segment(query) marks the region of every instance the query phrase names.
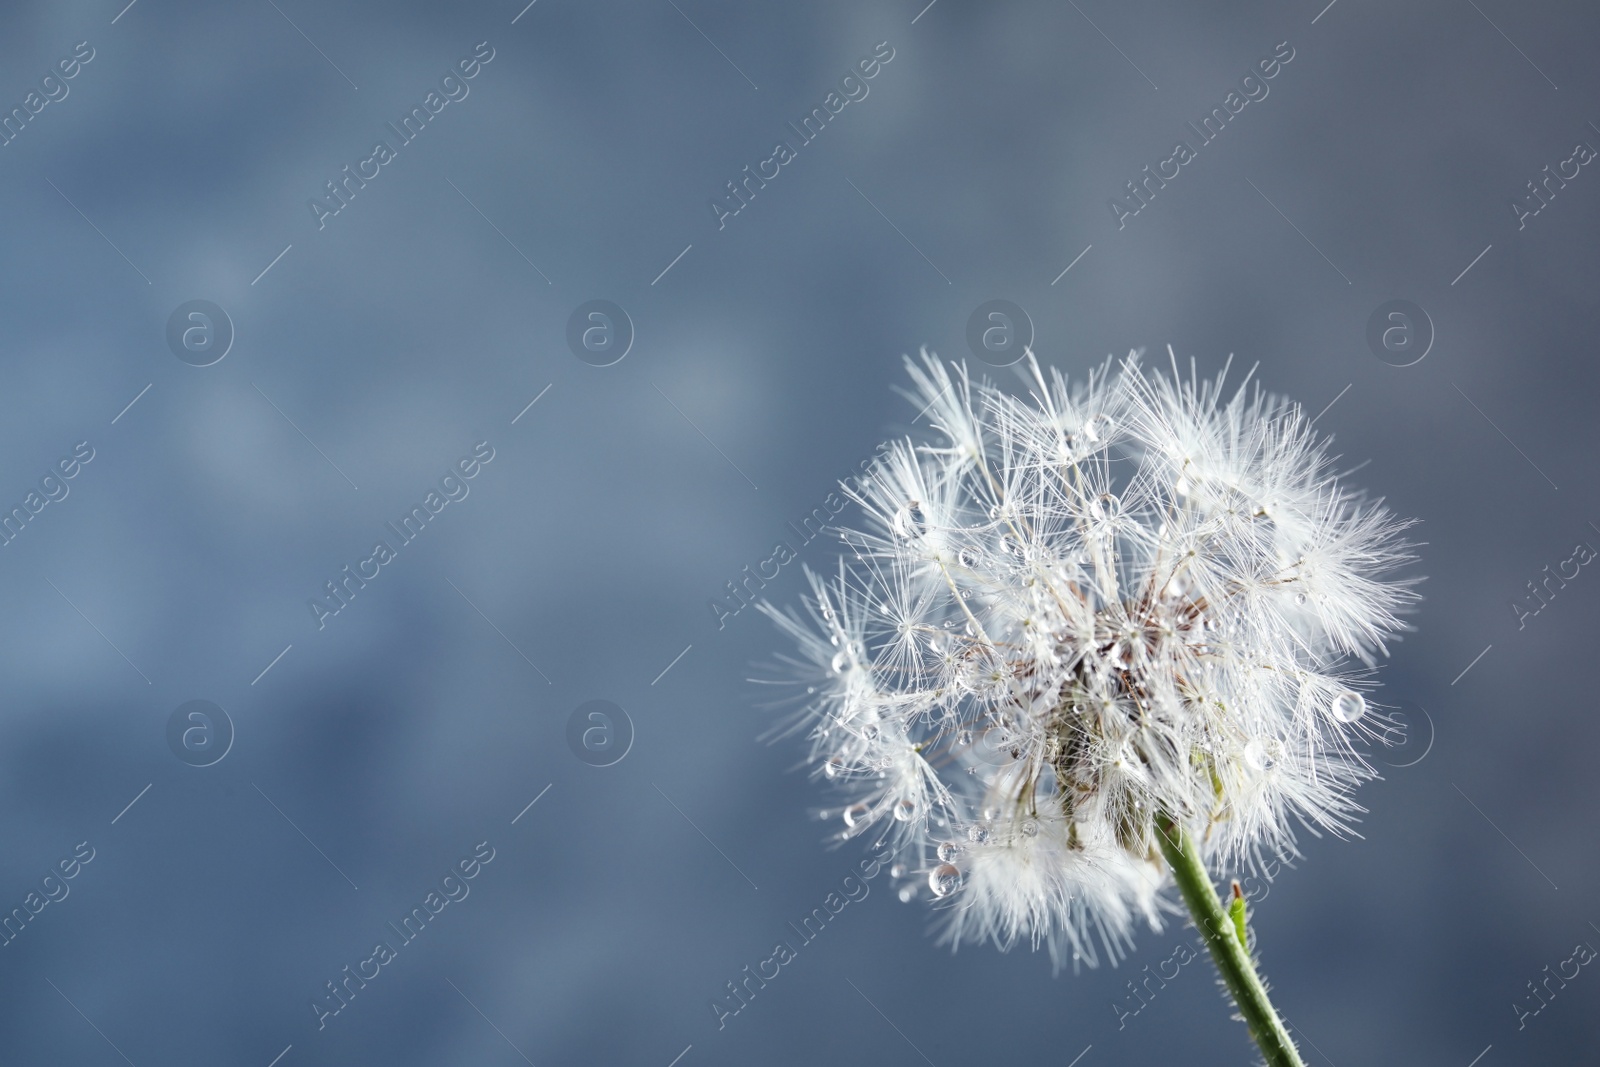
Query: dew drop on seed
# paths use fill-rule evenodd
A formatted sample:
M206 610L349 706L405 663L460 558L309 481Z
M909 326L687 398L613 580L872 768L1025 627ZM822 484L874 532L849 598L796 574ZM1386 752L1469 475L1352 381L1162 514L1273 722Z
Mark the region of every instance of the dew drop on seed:
M986 844L990 841L992 836L991 832L988 828L981 826L975 825L968 828L967 834L968 840L975 844Z
M1364 699L1360 694L1349 690L1345 690L1337 695L1330 704L1330 713L1334 719L1342 723L1352 723L1361 718L1365 711L1366 707Z
M939 866L930 872L928 880L930 889L936 897L947 897L960 887L961 881L961 871L951 864L946 863Z
M856 803L844 809L842 814L843 820L848 828L854 829L859 825L864 825L868 821L869 807L866 803Z
M841 651L832 656L831 668L834 674L842 674L849 670L851 666L850 656L845 651Z
M962 746L970 746L974 740L973 732L969 730L962 730L958 735L957 742Z
M1298 592L1295 596L1295 602L1300 605L1304 605L1307 601L1307 595L1303 592Z
M838 777L844 770L844 761L838 756L828 757L824 765L824 774L830 779Z
M896 804L893 810L895 821L908 822L916 816L916 804L912 800L904 799Z
M1247 743L1244 752L1244 757L1247 764L1258 771L1265 772L1274 769L1278 763L1274 746L1264 739L1256 738Z
M960 846L950 840L939 844L936 850L936 853L941 862L948 863L952 861L960 854L961 850Z
M891 521L891 525L895 534L903 539L912 539L922 536L926 529L926 518L919 501L909 501L897 510Z
M890 871L891 878L898 880L905 877L907 872L906 864L897 862L891 866Z
M1036 819L1029 818L1021 823L1019 830L1022 836L1028 838L1036 837L1039 831L1039 825Z
M958 561L960 565L966 568L971 569L977 566L981 559L981 553L975 548L970 546L962 549L958 554Z
M879 727L875 724L869 723L862 728L861 733L862 738L869 742L874 741L879 735Z

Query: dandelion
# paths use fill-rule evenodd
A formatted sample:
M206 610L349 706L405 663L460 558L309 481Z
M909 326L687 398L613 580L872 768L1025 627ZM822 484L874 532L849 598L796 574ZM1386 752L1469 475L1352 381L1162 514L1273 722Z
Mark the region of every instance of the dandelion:
M762 607L799 650L785 661L798 709L783 731L806 737L818 775L847 795L835 836L893 844L902 858L902 898L931 897L947 943L990 941L1004 950L1023 940L1075 965L1120 958L1139 922L1159 930L1176 886L1269 1065L1302 1063L1257 974L1237 884L1225 909L1212 881L1296 852L1296 828L1344 836L1361 811L1352 793L1375 773L1361 753L1383 730L1366 706L1372 671L1415 593L1391 572L1411 558L1402 521L1348 487L1297 406L1246 382L1228 393L1219 379L1145 370L1136 352L1072 385L1028 355L1023 399L926 354L906 365L939 440L891 443L868 476L844 487L866 521L840 533L848 549L831 578L808 572L811 593L798 608Z

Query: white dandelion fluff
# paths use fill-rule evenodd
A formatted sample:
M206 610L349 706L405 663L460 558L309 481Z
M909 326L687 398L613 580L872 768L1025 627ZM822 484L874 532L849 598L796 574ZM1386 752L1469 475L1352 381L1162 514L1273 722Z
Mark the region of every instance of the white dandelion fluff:
M808 738L817 774L846 795L836 833L893 842L918 894L934 899L947 941L1046 946L1057 963L1120 956L1139 921L1158 928L1171 900L1175 861L1163 853L1162 826L1184 834L1206 869L1224 875L1294 851L1296 827L1343 835L1360 812L1352 792L1374 774L1361 749L1379 736L1362 695L1413 591L1392 573L1411 557L1402 522L1346 485L1297 406L1246 382L1225 392L1224 381L1144 369L1136 353L1073 384L1027 359L1027 397L1014 395L925 354L907 366L938 441L891 443L872 472L846 487L865 521L841 534L849 550L831 578L810 574L810 594L798 609L764 608L799 649L785 664L802 695L788 728Z

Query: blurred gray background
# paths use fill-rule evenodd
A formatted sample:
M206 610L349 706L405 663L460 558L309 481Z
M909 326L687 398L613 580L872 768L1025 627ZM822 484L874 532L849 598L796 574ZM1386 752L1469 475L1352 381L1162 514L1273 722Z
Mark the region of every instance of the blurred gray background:
M934 947L924 900L902 905L885 873L721 1030L708 1004L841 883L861 853L830 848L796 745L757 742L771 721L748 677L782 642L752 610L718 623L709 606L888 435L917 431L899 361L922 345L967 359L967 317L992 298L1026 310L1041 360L1075 374L1136 346L1246 367L1314 412L1364 484L1422 523L1426 602L1382 675L1408 723L1356 842L1314 840L1255 909L1261 956L1309 1063L1510 1064L1593 1060L1600 978L1582 967L1537 1013L1530 989L1600 937L1594 658L1600 579L1584 567L1520 619L1511 604L1600 535L1594 346L1600 177L1573 149L1600 145L1599 17L1582 5L1473 0L1107 4L576 2L422 4L73 0L0 11L0 114L22 109L0 154L4 204L0 508L38 509L0 553L8 625L0 649L0 913L31 915L0 951L0 1057L6 1064L796 1064L841 1063L1242 1064L1254 1054L1200 959L1121 1025L1132 978L1195 935L1172 925L1121 966L1053 977L1043 954ZM321 630L308 604L485 440L495 458ZM495 859L322 1029L311 1003L483 841ZM1122 229L1110 205L1283 42L1295 58ZM884 41L894 58L721 230L710 205ZM494 58L322 228L307 203L353 167L481 41ZM635 335L625 359L597 368L568 347L568 318L596 298L622 307ZM1412 366L1368 347L1368 317L1396 298L1425 309L1432 347ZM632 746L610 767L568 743L569 718L591 699L624 708ZM167 340L168 318L195 299L223 308L235 336L216 363L217 321L183 360ZM1512 204L1546 168L1578 171L1521 225ZM185 746L168 724L193 699L220 706ZM69 481L40 482L83 441L94 453ZM776 600L798 595L794 564L765 589ZM836 549L818 538L801 558L825 568ZM94 859L44 882L85 841Z

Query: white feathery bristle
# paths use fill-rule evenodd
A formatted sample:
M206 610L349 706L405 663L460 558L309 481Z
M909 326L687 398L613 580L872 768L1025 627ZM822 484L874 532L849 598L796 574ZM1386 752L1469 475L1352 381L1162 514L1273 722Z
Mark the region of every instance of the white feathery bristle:
M1135 354L1073 386L1027 357L1030 396L1019 398L925 353L907 367L940 441L892 443L868 476L844 487L863 515L863 528L841 531L850 551L831 580L809 573L811 592L800 610L762 607L798 645L786 668L804 692L789 731L807 735L817 775L847 795L836 837L892 842L914 879L900 894L930 896L944 916L946 940L1045 945L1057 964L1119 957L1138 919L1158 928L1169 881L1154 840L1158 815L1182 821L1217 874L1295 852L1294 825L1343 835L1360 812L1353 789L1374 775L1360 748L1377 737L1360 691L1415 593L1390 573L1413 557L1401 534L1408 524L1346 486L1297 406L1247 383L1225 394L1222 381L1146 371Z

